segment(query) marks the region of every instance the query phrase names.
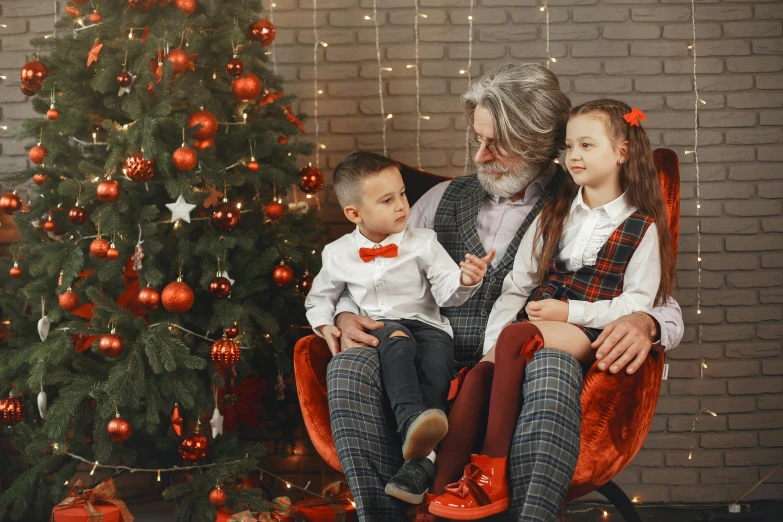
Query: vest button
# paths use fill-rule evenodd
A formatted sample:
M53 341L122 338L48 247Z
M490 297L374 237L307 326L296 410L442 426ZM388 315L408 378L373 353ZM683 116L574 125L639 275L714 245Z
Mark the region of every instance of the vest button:
M485 310L481 310L480 313L481 316L486 317L488 314L489 313Z
M484 298L487 299L491 299L491 294L488 292L484 294Z
M483 327L479 329L478 332L483 335L485 332L485 327L484 329Z
M495 276L491 276L490 278L490 282L493 283L494 283L498 280L497 279Z

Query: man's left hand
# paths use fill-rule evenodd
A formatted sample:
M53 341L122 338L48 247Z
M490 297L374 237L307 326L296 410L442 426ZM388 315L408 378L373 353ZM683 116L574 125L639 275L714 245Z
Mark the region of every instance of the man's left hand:
M591 346L597 350L596 357L599 362L599 369L604 370L609 367L611 373L617 373L627 366L627 373L632 374L638 369L647 357L652 345L652 340L655 336L656 326L654 321L647 313L637 312L622 317L614 321L607 326Z

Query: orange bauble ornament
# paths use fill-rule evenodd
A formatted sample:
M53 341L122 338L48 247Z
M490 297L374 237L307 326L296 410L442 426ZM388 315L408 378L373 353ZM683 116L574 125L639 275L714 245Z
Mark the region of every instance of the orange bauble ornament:
M233 368L240 359L240 349L239 344L223 335L224 337L213 343L210 350L210 357L212 361L218 368L227 369Z
M90 245L90 254L97 258L105 258L110 247L109 243L105 238L98 237L93 240Z
M160 302L160 292L156 289L148 286L148 287L141 289L138 295L138 300L143 307L147 309L152 310L157 309Z
M29 157L30 161L38 165L42 164L44 160L47 153L47 149L39 145L36 145L31 148L29 152Z
M196 151L184 144L174 152L172 156L173 162L176 168L183 171L187 171L192 169L198 164L198 157Z
M264 210L265 214L270 220L275 221L281 219L284 215L285 210L283 205L275 201L273 201L265 206Z
M128 178L135 182L143 183L148 181L153 177L155 170L155 159L144 159L142 152L137 152L126 159L124 170Z
M237 99L243 102L247 102L257 98L261 91L261 81L255 74L250 73L242 77L236 79L232 81L232 92Z
M270 45L274 40L276 32L274 25L266 19L260 19L249 27L246 35L248 39L260 42L264 46Z
M256 161L254 157L251 157L251 159L247 164L247 168L252 172L256 172L260 169L260 164Z
M183 11L186 15L190 15L195 11L198 6L197 0L174 0L174 5L178 10Z
M215 207L211 215L211 223L217 228L226 232L232 231L238 224L241 218L240 209L235 206L225 201L216 207Z
M36 185L42 185L51 178L47 175L42 173L37 173L33 175L33 180Z
M180 74L184 72L189 68L194 68L192 61L195 57L195 55L188 57L187 53L182 48L175 48L169 52L166 58L172 65L172 70L174 74Z
M22 271L20 267L19 269L18 262L14 262L14 263L13 267L9 270L9 273L12 278L18 278L22 276Z
M49 110L48 109L46 114L48 119L52 121L57 120L59 117L59 111L54 107L56 106L52 105L51 106Z
M69 288L65 293L64 293L58 297L58 302L60 307L64 310L70 312L78 308L80 304L80 300L77 294Z
M115 418L110 421L107 426L107 431L110 438L116 442L122 442L128 439L132 433L132 427L129 421L123 418L117 413Z
M33 60L24 65L21 71L21 80L22 86L35 91L40 90L42 82L49 76L49 70L45 64L37 60Z
M108 259L116 259L118 258L120 254L117 248L116 247L114 242L112 242L109 247L107 251L106 256Z
M320 170L309 165L300 169L299 173L301 181L298 186L305 194L314 194L320 191L324 185L324 176Z
M214 137L217 131L218 125L218 121L214 114L207 110L202 109L192 114L188 120L188 126L191 128L201 125L199 129L193 132L194 137L199 140L206 140Z
M298 289L300 293L303 297L307 296L312 287L313 279L313 275L306 272L303 276L298 285Z
M282 263L274 269L272 277L273 277L273 280L278 287L282 287L290 285L293 281L294 275L293 269L286 265Z
M90 14L90 20L93 24L97 24L102 22L102 18L101 14L97 11L94 11L94 12Z
M6 214L11 215L22 207L22 202L18 195L14 192L15 193L8 193L0 197L0 211Z
M109 203L115 201L119 195L119 185L117 181L110 179L102 181L97 185L96 190L97 196L99 200L105 203Z
M178 280L167 285L164 289L161 295L162 304L167 311L174 313L183 313L190 309L193 305L195 296L191 288L178 277Z
M209 444L207 438L199 433L200 425L200 420L195 432L189 436L185 437L179 447L179 452L182 457L187 460L194 461L201 460L207 456L209 449Z
M107 357L117 357L122 351L124 346L124 342L120 336L116 335L115 331L113 328L110 334L105 335L100 338L99 345L99 349L102 354Z
M25 407L23 402L9 394L9 398L0 400L0 425L4 425L13 426L24 420L25 414Z
M232 286L230 281L226 278L222 277L219 272L216 277L212 280L209 286L209 291L215 298L220 299L224 299L230 295Z
M284 145L288 143L288 139L286 135L282 134L278 137L278 143Z
M218 487L210 491L209 499L212 505L218 508L222 507L225 503L227 499L227 496L225 491Z
M50 232L54 233L57 229L57 224L53 221L51 216L49 216L48 220L44 222L43 227L43 228L46 232Z

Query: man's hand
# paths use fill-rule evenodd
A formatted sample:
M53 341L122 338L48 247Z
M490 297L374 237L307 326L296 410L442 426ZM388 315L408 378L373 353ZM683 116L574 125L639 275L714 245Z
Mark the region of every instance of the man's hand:
M568 322L569 307L568 303L555 299L547 299L540 301L532 301L527 304L525 309L531 322L544 321L549 321Z
M339 337L341 336L341 332L339 328L329 325L323 325L316 328L316 329L326 341L330 351L334 357L340 350Z
M599 362L599 369L604 370L609 367L611 373L617 373L627 366L627 374L633 374L647 358L656 334L656 327L655 322L648 314L641 312L636 312L618 319L609 324L592 344L592 348L597 349L596 357Z
M350 312L343 312L338 315L336 319L336 325L342 331L341 340L342 350L361 347L378 346L378 339L366 333L365 330L376 330L383 327L385 323L377 321L365 316L359 316Z
M462 273L461 278L461 282L463 286L473 286L479 283L483 278L487 271L487 266L495 258L495 249L493 248L489 254L485 258L480 258L472 254L468 253L465 256L465 261L460 261L460 269Z

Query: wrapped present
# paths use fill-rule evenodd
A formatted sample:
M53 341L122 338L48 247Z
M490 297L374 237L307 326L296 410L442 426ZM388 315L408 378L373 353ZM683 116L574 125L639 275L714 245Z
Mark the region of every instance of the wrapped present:
M287 496L275 498L269 511L261 512L244 511L239 513L231 514L226 508L222 509L217 512L216 522L293 522L294 509L290 500Z
M354 522L358 520L353 498L349 488L344 482L339 481L331 484L325 488L321 499L314 499L302 501L295 504L295 518L297 522Z
M112 478L110 477L91 489L85 488L81 479L77 480L71 490L71 495L53 508L50 522L133 522L134 518L122 501L114 498L116 491Z

